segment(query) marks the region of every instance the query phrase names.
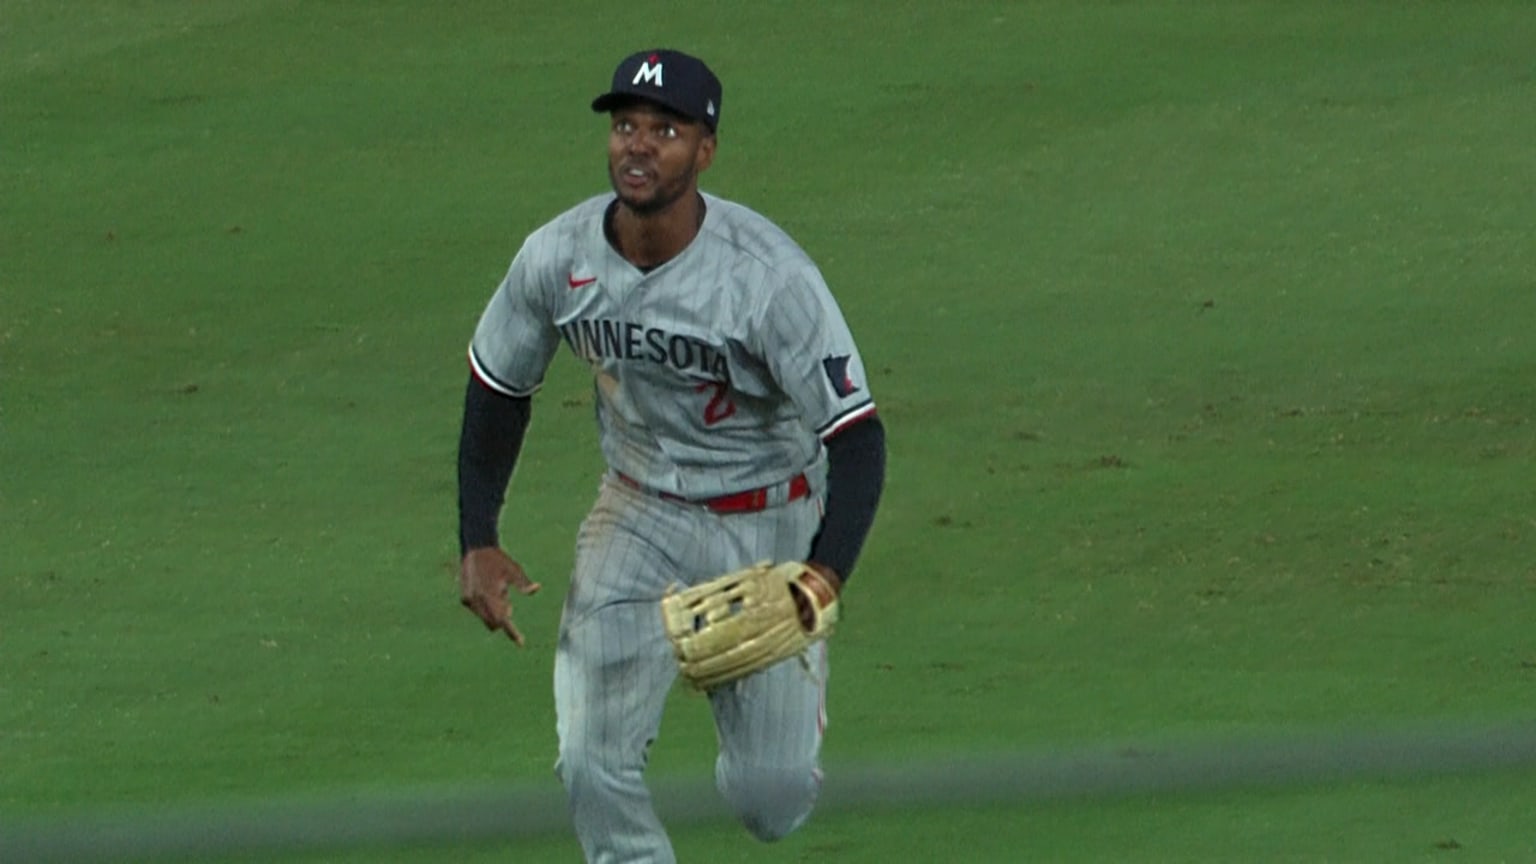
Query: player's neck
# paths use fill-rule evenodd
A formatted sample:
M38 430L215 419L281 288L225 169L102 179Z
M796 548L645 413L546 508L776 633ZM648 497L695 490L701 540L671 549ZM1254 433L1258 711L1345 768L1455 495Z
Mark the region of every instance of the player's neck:
M705 216L705 202L696 191L681 197L671 205L662 210L650 213L636 212L620 202L613 212L609 225L609 240L616 250L629 262L642 269L649 269L659 266L682 252L698 234Z

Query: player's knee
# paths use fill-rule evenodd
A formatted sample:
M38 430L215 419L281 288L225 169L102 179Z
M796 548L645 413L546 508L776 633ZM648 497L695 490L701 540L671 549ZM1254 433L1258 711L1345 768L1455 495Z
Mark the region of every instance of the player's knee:
M578 741L561 741L555 766L555 772L571 797L597 799L617 791L622 770L620 766L610 764L602 751L586 747Z
M754 766L748 770L722 762L717 765L717 784L722 794L747 830L758 839L767 842L779 840L796 830L807 820L814 806L819 790L819 775L812 769L794 769L777 765Z

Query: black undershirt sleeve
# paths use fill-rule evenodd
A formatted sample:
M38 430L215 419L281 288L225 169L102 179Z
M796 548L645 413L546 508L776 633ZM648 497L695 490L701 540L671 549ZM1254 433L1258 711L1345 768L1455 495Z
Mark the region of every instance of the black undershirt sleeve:
M466 391L458 458L459 530L461 556L471 549L499 545L498 519L531 416L531 398L506 396L490 389L471 373Z
M809 559L832 568L846 585L873 522L883 487L885 472L885 437L883 425L877 416L872 416L847 428L826 442L829 473L825 512L820 530L812 544Z

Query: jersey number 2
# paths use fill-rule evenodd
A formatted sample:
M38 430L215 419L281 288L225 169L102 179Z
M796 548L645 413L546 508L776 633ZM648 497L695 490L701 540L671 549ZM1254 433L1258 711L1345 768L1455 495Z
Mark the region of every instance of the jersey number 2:
M736 407L729 397L728 383L722 382L703 382L695 386L695 392L703 393L709 390L712 394L705 407L703 417L706 426L711 426L735 414Z

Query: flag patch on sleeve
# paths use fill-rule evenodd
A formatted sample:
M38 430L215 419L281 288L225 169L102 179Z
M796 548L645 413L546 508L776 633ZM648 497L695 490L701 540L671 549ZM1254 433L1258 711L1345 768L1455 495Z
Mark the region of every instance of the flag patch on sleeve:
M849 375L848 368L851 358L850 354L841 356L828 356L822 361L825 373L834 392L840 397L846 397L861 389Z

